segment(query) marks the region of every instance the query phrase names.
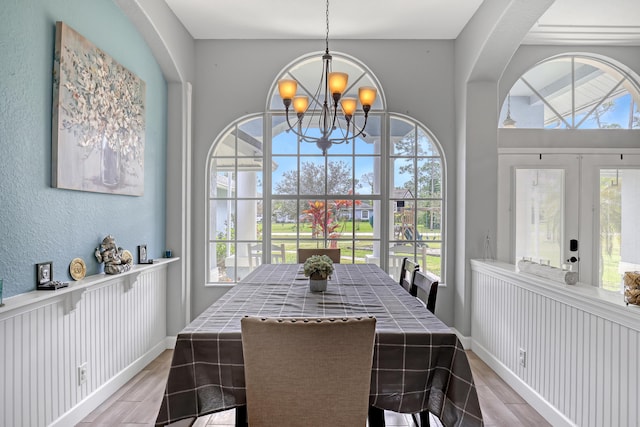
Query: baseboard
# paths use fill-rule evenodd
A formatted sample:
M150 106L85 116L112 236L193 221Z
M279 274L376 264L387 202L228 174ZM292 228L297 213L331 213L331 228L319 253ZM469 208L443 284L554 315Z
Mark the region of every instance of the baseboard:
M457 329L453 328L451 328L461 343L464 349L466 350L470 350L472 346L472 342L471 337L465 336L460 333Z
M60 417L48 426L51 427L66 427L76 425L96 408L109 398L109 397L123 386L146 366L168 348L167 339L161 341L146 353L105 383ZM175 345L175 339L172 344Z
M471 350L482 360L532 407L552 425L556 427L566 426L567 427L575 427L575 424L559 411L499 360L474 340L471 340Z

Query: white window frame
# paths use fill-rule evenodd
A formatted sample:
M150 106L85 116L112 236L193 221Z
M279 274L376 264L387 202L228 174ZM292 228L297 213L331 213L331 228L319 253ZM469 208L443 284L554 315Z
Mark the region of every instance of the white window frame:
M578 269L580 282L599 287L599 252L600 248L599 229L600 208L599 203L599 178L601 169L609 169L640 168L640 149L616 150L585 150L581 153L564 154L559 150L537 154L503 153L499 155L498 204L498 222L497 255L498 259L514 264L518 262L515 258L515 213L512 205L515 200L515 168L565 169L565 228L563 242L563 253L566 260L571 256L579 257ZM569 239L578 238L579 248L578 253L569 251Z

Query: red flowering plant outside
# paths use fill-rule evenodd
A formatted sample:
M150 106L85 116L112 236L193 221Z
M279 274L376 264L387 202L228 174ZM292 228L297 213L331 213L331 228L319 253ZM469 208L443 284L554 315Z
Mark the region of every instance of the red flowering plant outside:
M306 220L311 222L312 238L322 238L326 235L331 241L329 248L337 248L337 240L340 236L341 231L345 228L348 215L343 216L343 221L341 225L340 220L341 212L349 212L349 210L354 204L359 205L363 202L358 200L354 201L350 200L336 200L330 202L328 210L324 201L308 201L309 207L302 212L306 215Z

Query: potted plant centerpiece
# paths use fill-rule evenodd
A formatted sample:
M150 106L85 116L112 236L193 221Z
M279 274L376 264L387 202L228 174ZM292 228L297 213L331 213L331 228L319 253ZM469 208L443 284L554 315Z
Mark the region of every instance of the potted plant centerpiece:
M327 284L327 278L333 273L334 269L332 260L326 255L313 255L307 259L304 264L304 272L305 276L309 277L309 284L311 292L321 292L326 290Z

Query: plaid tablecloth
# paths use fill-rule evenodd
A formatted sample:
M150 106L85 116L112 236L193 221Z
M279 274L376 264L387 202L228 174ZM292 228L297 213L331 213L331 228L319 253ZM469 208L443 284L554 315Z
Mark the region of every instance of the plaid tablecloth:
M427 410L439 417L445 426L482 426L482 417L475 386L466 354L455 334L377 266L368 264L337 264L325 293L311 293L300 264L261 265L201 314L178 335L163 401L155 425L163 425L180 420L245 405L244 371L240 327L240 319L247 315L270 317L337 317L374 315L377 320L370 400L370 404L381 409L404 413L415 413Z

